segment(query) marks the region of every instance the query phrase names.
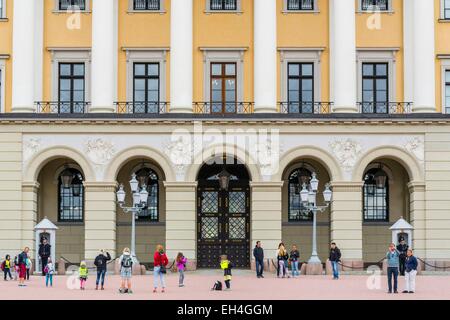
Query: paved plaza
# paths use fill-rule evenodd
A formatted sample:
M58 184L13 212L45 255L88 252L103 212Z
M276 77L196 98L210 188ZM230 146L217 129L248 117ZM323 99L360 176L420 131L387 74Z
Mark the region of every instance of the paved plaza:
M231 291L219 291L211 292L210 289L216 280L222 280L221 271L212 270L186 273L186 287L178 288L178 275L170 273L167 277L167 293L152 293L153 285L153 278L151 274L144 276L134 276L133 281L133 295L119 294L117 290L120 284L120 277L115 275L108 276L105 291L95 291L95 276L91 276L87 282L86 290L69 289L67 282L71 286L70 276L55 276L53 288L45 288L44 278L40 276L32 276L26 287L18 287L18 283L14 281L1 282L0 299L5 300L29 299L36 300L134 300L205 300L209 299L218 300L302 300L323 299L327 300L338 299L374 300L395 299L421 300L436 299L450 300L450 275L428 275L418 276L416 294L386 294L386 276L381 276L381 289L368 289L367 283L370 275L343 275L339 281L333 281L327 276L301 276L295 279L278 279L272 274L266 274L266 279L256 279L251 272L236 270L233 278ZM403 291L404 280L401 276L399 283L399 290ZM78 279L73 286L78 287ZM369 281L372 287L374 282Z

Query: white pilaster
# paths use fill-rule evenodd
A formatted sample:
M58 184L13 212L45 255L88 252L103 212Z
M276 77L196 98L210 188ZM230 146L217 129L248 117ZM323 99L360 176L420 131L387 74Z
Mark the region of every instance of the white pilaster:
M414 22L413 11L413 7L411 4L411 0L403 0L403 35L403 43L404 61L403 65L404 71L404 94L403 101L408 102L412 102L414 99L414 50L413 45L414 41L413 30Z
M117 27L116 20L117 0L97 0L92 2L92 64L91 69L92 75L91 104L90 112L101 113L110 113L114 112L114 100L116 96L116 67L117 61L115 60L117 47L116 37L118 33L114 31Z
M171 0L171 27L170 76L170 111L177 113L192 113L193 91L193 0Z
M14 0L13 17L13 57L12 112L34 112L35 90L35 78L34 74L35 68L35 31L36 13L43 2L28 0Z
M276 4L276 0L254 0L254 90L255 112L260 113L272 112L277 112L277 21L276 17L277 13Z
M356 104L356 90L357 86L356 77L356 32L355 9L355 0L330 0L330 95L331 99L334 103L333 111L341 113L354 113L358 111Z
M434 36L435 32L434 1L424 0L412 0L413 10L413 50L414 82L413 86L414 90L414 101L413 112L436 112L435 85L436 80L435 75L435 40Z

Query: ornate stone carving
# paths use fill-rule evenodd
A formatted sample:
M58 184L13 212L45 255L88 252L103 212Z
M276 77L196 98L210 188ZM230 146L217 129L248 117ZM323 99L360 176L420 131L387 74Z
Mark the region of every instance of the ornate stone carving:
M424 161L424 155L425 151L424 146L424 142L422 138L418 137L413 137L408 140L403 147L405 150L412 154L420 161Z
M343 139L339 140L337 139L329 143L329 146L335 156L341 165L346 171L350 171L356 163L359 157L362 153L363 149L360 143L350 138L346 138L348 139Z
M178 176L184 175L186 169L188 165L192 164L192 143L191 139L189 135L174 137L169 141L165 143L164 150L165 154L169 157L173 167L175 168L176 174Z
M24 161L28 160L41 149L41 139L32 137L25 139L23 145L23 153Z
M258 162L262 175L266 176L274 174L278 168L279 161L280 155L280 144L278 139L272 140L272 138L265 139L267 140L261 141L257 144L257 151L256 149L257 156L256 158Z
M109 141L105 140L101 138L96 138L94 139L90 139L86 140L85 145L85 150L86 154L93 163L97 166L101 167L105 165L113 158L116 153L115 147L113 143Z

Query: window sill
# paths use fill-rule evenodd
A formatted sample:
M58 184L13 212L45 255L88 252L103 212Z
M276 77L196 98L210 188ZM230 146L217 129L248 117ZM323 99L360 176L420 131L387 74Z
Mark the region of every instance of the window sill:
M321 12L318 10L284 10L280 12L285 15L290 14L318 14Z
M80 221L74 222L64 221L60 221L54 224L57 226L84 226L84 222L78 222Z
M158 221L160 222L146 221L140 221L138 220L140 219L136 220L136 226L147 226L158 227L162 227L166 225L166 223L164 222ZM115 224L118 226L131 226L131 222L119 222Z
M209 15L210 14L231 14L242 15L243 13L243 11L239 10L205 10L204 13Z
M76 11L58 10L52 10L52 13L57 14L70 14L79 13L77 12L84 14L90 14L93 12L90 10L84 10Z
M363 221L362 224L364 226L391 226L392 224L391 222L387 221Z
M290 227L299 226L311 226L313 225L313 221L312 220L310 221L284 221L282 222L282 226L292 226ZM317 222L317 226L329 226L329 223L327 222Z
M375 14L377 13L382 14L386 14L391 15L395 14L395 11L391 10L375 11L368 11L362 10L358 10L357 9L356 14Z
M450 23L450 19L447 19L441 18L437 20L439 21L437 22L442 23Z
M0 22L8 22L9 20L9 19L5 17L1 17L0 20Z
M160 15L165 14L168 12L165 10L129 10L128 9L127 14L162 14Z

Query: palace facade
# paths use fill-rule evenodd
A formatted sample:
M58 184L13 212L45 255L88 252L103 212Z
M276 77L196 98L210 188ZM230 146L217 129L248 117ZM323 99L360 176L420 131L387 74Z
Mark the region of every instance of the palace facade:
M389 227L403 217L414 229L410 240L417 256L438 265L450 264L450 71L450 1L437 0L0 0L0 255L14 254L24 247L37 248L34 226L46 217L58 227L55 239L56 256L76 263L84 259L92 261L101 248L116 256L131 242L131 215L122 210L116 200L117 188L123 183L128 206L132 202L129 181L134 173L148 195L147 204L136 219L136 254L141 262L152 264L154 246L164 244L171 259L181 250L197 268L216 268L218 255L225 252L242 268L251 267L251 250L256 240L262 241L267 258L274 258L279 242L298 245L303 262L311 255L313 214L301 203L301 191L316 172L319 182L318 205L323 205L322 192L329 183L334 194L329 208L317 215L318 254L326 261L330 241L336 241L347 264L370 264L382 259L392 238ZM222 186L223 171L227 176L227 187Z

